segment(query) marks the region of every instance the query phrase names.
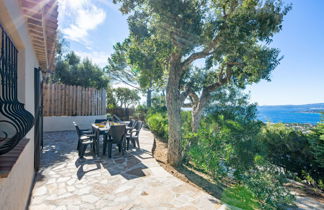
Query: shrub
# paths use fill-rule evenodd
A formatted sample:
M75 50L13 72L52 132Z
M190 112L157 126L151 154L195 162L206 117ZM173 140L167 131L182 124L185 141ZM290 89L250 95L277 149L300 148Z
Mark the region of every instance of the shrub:
M262 126L261 122L250 120L246 117L237 118L234 120L227 116L211 114L202 121L202 128L196 133L189 133L184 137L187 142L192 142L187 153L191 163L197 168L207 173L217 180L227 177L237 181L238 186L238 190L248 191L250 195L248 201L241 203L240 207L246 205L244 209L257 205L253 202L257 201L262 208L277 208L286 203L290 203L293 197L289 193L284 187L284 183L287 182L285 174L276 166L267 161L264 156L263 145L257 140L258 134Z
M324 123L319 123L312 131L309 136L309 140L310 146L316 162L320 165L320 167L324 169Z
M279 123L280 124L268 124L263 127L260 133L259 137L265 147L265 151L268 158L271 162L288 170L295 172L301 172L301 169L306 170L311 170L312 166L312 162L314 162L313 156L310 151L310 146L308 142L307 135L302 133L301 131L294 130L293 128L289 128L283 124Z
M239 179L241 184L245 185L253 193L260 204L262 209L281 209L288 204L292 204L293 199L294 201L294 196L290 194L289 189L285 188L284 184L288 182L286 174L277 166L272 164L265 159L261 156L255 155L255 163L254 167L240 175Z
M323 125L319 124L313 129L311 133L304 133L279 123L280 124L268 124L263 127L259 135L259 140L263 147L263 151L267 159L274 164L283 168L287 171L295 173L300 179L304 180L309 184L321 187L322 180L324 176L324 167L320 164L324 157L324 141L320 139L324 132Z
M146 120L147 124L152 132L158 136L163 138L166 139L168 138L168 123L166 115L161 113L156 113L149 115Z
M191 131L191 124L192 118L191 111L183 111L181 112L182 128L182 133L184 134Z
M235 186L225 189L223 193L222 194L221 200L225 203L242 209L260 209L261 207L257 200L256 200L255 196L252 191L247 188L246 186L242 185L235 185Z

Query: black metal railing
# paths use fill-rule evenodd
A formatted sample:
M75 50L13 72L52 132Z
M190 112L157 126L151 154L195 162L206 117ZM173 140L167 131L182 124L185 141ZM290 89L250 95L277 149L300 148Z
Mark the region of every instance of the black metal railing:
M24 109L24 105L18 101L17 80L18 55L18 51L10 38L1 25L0 26L0 93L0 155L4 154L8 152L16 146L19 142L28 132L32 127L34 122L34 118L31 113Z

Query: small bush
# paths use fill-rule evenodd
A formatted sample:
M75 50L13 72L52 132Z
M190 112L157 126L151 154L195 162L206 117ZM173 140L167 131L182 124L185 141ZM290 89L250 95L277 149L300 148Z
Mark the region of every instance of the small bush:
M323 125L319 124L313 129L311 133L304 133L279 123L280 124L268 124L263 127L258 137L260 142L263 146L263 151L267 159L274 164L283 168L287 171L295 173L300 179L304 180L309 184L320 187L324 176L324 167L320 164L324 157L324 140L321 140L321 137L324 133Z
M312 131L309 136L309 140L310 146L316 162L320 165L320 167L324 169L324 123L319 123Z
M279 167L272 164L267 161L264 156L263 145L258 141L257 137L262 126L261 122L250 120L244 118L232 120L222 115L211 115L202 121L202 128L196 133L189 133L185 136L185 140L191 143L188 152L189 161L197 168L212 176L215 180L221 180L226 177L233 179L238 184L238 188L231 189L235 191L239 190L247 193L248 197L237 197L238 200L244 200L240 205L236 205L237 201L231 199L231 204L246 209L252 209L259 205L263 208L270 209L274 209L291 202L293 198L284 187L284 183L287 182L285 174L281 171ZM223 199L229 202L228 197L232 192L230 189L225 194Z
M146 120L147 124L152 132L158 136L163 138L166 139L168 138L168 121L166 116L164 115L166 114L159 113L156 113L149 115Z
M242 185L238 185L225 189L223 193L222 194L221 201L229 205L237 207L243 209L260 209L261 207L252 191L247 188L246 186Z

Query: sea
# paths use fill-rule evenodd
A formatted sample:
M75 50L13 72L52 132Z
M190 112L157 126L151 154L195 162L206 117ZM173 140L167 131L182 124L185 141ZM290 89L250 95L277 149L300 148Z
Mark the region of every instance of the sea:
M312 124L314 125L321 121L321 116L320 112L324 112L324 103L319 104L296 105L272 106L258 106L258 113L257 115L258 119L264 122L280 123L291 123Z

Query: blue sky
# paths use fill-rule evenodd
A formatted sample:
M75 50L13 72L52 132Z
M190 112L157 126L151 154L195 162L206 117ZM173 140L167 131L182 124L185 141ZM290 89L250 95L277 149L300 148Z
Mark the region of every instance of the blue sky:
M271 46L279 48L284 58L272 74L270 83L263 81L248 88L251 93L251 101L256 102L260 105L303 104L324 102L324 0L290 0L289 2L293 3L293 8L285 18L282 31L275 35L274 40ZM128 28L125 16L121 14L111 0L59 0L60 6L59 25L60 29L64 36L70 43L70 48L83 58L88 57L94 62L101 66L105 65L109 56L113 51L113 47L114 43L124 40L128 35Z

